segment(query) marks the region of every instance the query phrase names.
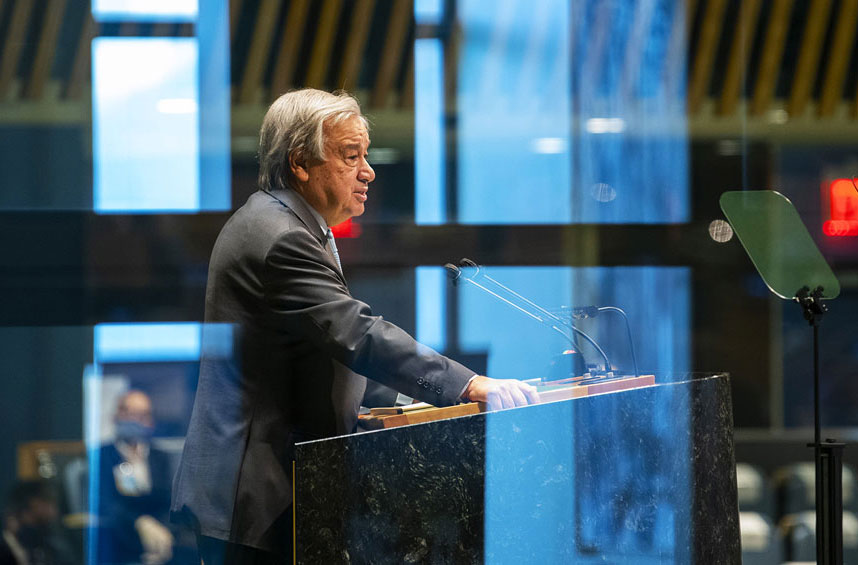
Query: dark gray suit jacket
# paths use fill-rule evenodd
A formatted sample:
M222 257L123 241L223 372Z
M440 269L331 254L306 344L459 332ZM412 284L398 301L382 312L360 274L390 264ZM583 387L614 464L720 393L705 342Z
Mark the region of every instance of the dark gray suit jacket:
M367 377L413 397L440 406L455 404L473 371L421 345L396 326L371 313L369 306L350 296L345 279L325 244L325 235L303 200L290 190L254 193L224 226L213 248L206 294L206 323L232 323L233 355L224 357L209 353L204 329L200 377L182 460L174 482L171 510L175 519L191 523L201 534L271 551L282 551L291 537L291 471L294 443L349 433L355 430L358 410L367 391Z

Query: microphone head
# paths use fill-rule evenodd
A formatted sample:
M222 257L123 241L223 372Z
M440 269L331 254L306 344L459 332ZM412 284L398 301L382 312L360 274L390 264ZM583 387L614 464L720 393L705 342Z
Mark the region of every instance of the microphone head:
M461 274L461 270L455 265L451 263L444 264L444 267L448 276L451 280L454 285L456 285Z
M463 269L469 269L463 273L466 279L470 281L479 277L481 268L479 264L468 258L462 258L459 262L459 267Z

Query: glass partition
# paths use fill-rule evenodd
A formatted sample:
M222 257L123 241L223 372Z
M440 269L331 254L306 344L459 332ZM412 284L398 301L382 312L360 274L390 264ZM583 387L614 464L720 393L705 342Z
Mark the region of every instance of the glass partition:
M569 379L655 375L655 384L677 384L690 372L729 374L736 459L756 470L762 495L740 508L758 513L771 532L813 505L800 496L811 423L811 332L791 298L795 281L783 273L759 277L760 256L742 245L761 241L786 253L776 259L825 288L829 310L820 324L823 424L834 438L853 440L858 424L858 343L853 323L858 309L858 63L855 3L649 0L590 2L582 0L194 1L169 2L8 0L0 3L0 405L7 429L0 443L0 504L27 497L49 503L50 548L74 562L108 562L106 545L115 535L97 527L102 489L125 481L120 464L104 467L100 450L115 441L117 413L128 392L140 390L151 400L152 448L169 453L163 475L172 475L182 449L199 378L210 262L216 239L231 215L257 193L259 129L267 107L282 93L298 88L345 89L355 95L370 123L369 161L375 172L364 213L334 228L345 282L352 296L426 345L480 374L543 383ZM479 264L489 276L547 311L547 325L463 281L454 286L444 266L465 257ZM520 478L501 469L511 429L496 428L484 444L489 467L500 470L483 486L487 509L498 508ZM643 557L669 554L680 510L660 503L645 517L654 537L629 538ZM789 217L720 209L723 193L745 201L758 191L776 191L795 206ZM557 410L566 431L591 427L598 441L616 439L624 415ZM662 475L640 484L627 481L645 461L631 458L605 472L643 498L668 487ZM617 514L612 520L581 524L575 536L600 556L599 530L623 527L636 517ZM196 541L190 529L170 530L175 563L196 562ZM656 410L647 421L659 446L675 414ZM589 470L572 438L557 455L581 472ZM802 560L801 548L784 536L771 559ZM619 486L575 499L583 507L621 494ZM230 357L234 336L214 332L215 354ZM488 521L498 544L514 524ZM673 484L688 489L692 469L684 466ZM526 450L537 440L533 427L516 445ZM858 470L857 450L846 448L845 462ZM844 501L846 512L858 513L858 496ZM573 500L558 486L558 509ZM775 233L762 228L763 218L782 225ZM694 445L680 442L670 447L680 454ZM676 422L695 412L682 404ZM794 240L799 221L808 235ZM133 525L130 540L143 544Z

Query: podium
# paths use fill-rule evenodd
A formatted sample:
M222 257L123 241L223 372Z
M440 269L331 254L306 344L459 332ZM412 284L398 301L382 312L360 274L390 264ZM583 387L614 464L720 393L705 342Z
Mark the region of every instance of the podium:
M725 375L692 375L659 380L652 386L296 444L295 478L295 547L297 563L737 563L741 561L729 377Z

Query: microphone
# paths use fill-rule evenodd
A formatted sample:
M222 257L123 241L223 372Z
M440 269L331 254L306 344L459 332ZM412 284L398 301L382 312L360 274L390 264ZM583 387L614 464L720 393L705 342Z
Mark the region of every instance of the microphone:
M568 321L552 313L484 273L480 265L468 258L461 258L458 267L450 263L445 264L445 268L454 285L461 280L473 285L502 302L558 333L568 340L578 350L576 335L585 339L600 355L604 359L606 372L611 370L611 364L605 351L587 334ZM462 269L476 269L475 273L467 273ZM595 313L589 311L592 317ZM599 311L594 307L589 307L593 309Z
M450 280L455 287L458 283L458 280L462 275L461 269L450 262L444 265L444 267Z
M633 339L628 317L623 309L613 306L604 306L600 307L594 306L576 307L562 306L560 310L562 314L569 316L570 319L577 320L592 318L596 317L601 312L614 312L620 315L624 319L634 371L634 377L639 376L639 373Z
M577 320L584 319L595 318L599 313L599 308L595 306L575 307L563 306L562 311L573 319Z
M484 276L481 272L481 267L471 259L464 258L459 261L459 266L457 266L452 263L446 263L444 267L454 286L457 285L460 279L473 284L477 278ZM468 272L472 269L475 269L475 272Z
M475 279L481 276L481 266L472 260L467 258L462 258L459 262L459 268L472 270L473 268L474 272L466 274L466 278L471 279Z

